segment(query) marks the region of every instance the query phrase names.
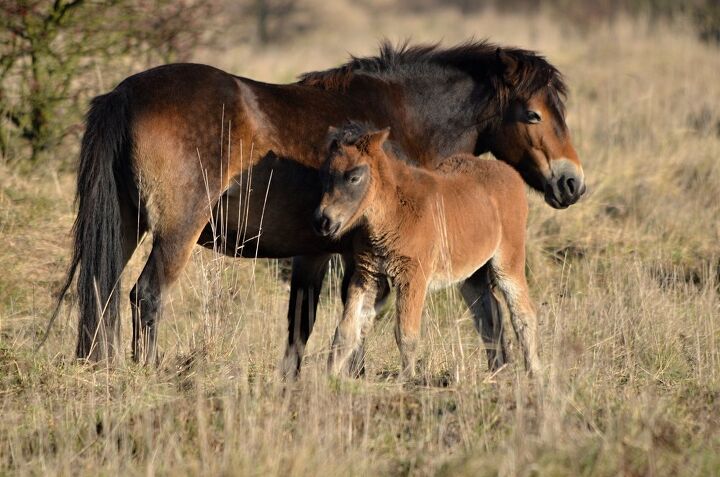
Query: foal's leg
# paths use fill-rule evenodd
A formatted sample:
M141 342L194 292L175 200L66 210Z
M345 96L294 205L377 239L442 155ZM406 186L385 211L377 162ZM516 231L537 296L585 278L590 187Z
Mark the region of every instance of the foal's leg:
M318 256L302 256L293 258L292 269L290 298L288 308L288 341L281 369L284 378L296 378L300 372L301 365L305 347L314 326L318 302L330 255L320 255Z
M416 372L417 350L420 336L422 312L427 290L427 281L419 275L407 281L398 282L396 303L397 313L397 318L395 332L396 341L400 351L402 363L401 375L408 378L414 377Z
M335 334L328 363L328 370L332 375L347 374L350 356L362 346L362 341L372 325L373 313L368 313L368 310L373 308L377 291L376 287L377 281L375 277L369 276L364 276L357 272L352 275L347 289L343 315Z
M365 319L359 343L350 356L348 368L350 376L357 377L361 376L365 374L365 341L374 324L376 318L385 306L390 295L391 289L387 279L384 275L377 277L376 284L376 293L374 302L364 302L362 313ZM352 256L343 256L345 268L341 291L342 302L345 304L347 299L347 294L351 279L355 271L355 263Z
M492 264L498 285L505 296L510 312L512 323L522 349L526 370L532 374L537 374L540 370L540 363L538 347L538 323L534 305L530 299L529 290L524 271L524 253L515 253L515 260L501 260L493 259Z
M496 371L508 361L504 344L504 333L502 317L500 308L491 289L492 283L489 266L486 265L464 281L460 289L461 293L473 316L476 329L485 343L488 361L488 368L492 371Z

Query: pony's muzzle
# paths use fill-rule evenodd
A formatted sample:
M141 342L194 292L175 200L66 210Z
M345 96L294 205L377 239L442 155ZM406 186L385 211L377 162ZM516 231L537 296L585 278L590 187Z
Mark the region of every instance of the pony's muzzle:
M558 188L562 202L568 205L570 205L578 201L585 191L586 187L583 178L579 178L574 176L569 176L563 175L558 181Z
M545 199L548 204L555 208L561 209L566 208L578 201L586 191L586 186L583 171L570 162L566 160L561 162L558 166L553 167L553 174L554 178L548 183L545 189Z
M325 211L318 208L315 213L313 219L313 227L316 234L325 237L335 235L340 228L342 222L334 220L325 213Z

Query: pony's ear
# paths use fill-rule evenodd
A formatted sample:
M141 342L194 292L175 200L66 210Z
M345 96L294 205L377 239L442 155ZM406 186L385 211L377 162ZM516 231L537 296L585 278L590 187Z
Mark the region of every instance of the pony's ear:
M389 136L390 132L390 127L386 127L386 128L379 130L374 131L367 134L367 140L370 147L381 149L384 143Z
M515 86L518 82L518 77L519 63L517 59L503 50L504 49L498 47L496 50L496 56L498 63L500 72L505 83L511 86Z

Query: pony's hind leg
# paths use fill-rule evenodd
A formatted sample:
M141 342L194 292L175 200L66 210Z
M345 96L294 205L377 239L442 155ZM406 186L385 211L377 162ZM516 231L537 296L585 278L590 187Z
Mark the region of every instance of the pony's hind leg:
M123 254L123 264L125 267L139 245L148 229L146 217L144 213L140 211L137 204L139 199L135 185L130 191L124 189L118 193L120 201L120 211ZM131 194L137 196L132 199Z
M211 216L204 189L199 188L195 190L186 190L182 199L176 197L171 202L165 197L166 203L172 203L173 207L157 213L157 219L149 224L149 228L153 233L152 249L141 273L130 294L133 327L132 348L133 359L148 364L157 363L157 326L162 313L163 301L171 286L176 282L189 259L193 247ZM208 195L214 195L212 190Z
M163 235L153 237L153 244L149 257L137 282L130 293L133 325L133 359L148 364L157 363L157 326L162 313L163 300L171 285L176 281L189 258L194 244L197 238L197 234L190 235L186 233L167 236Z
M508 360L504 343L504 333L501 308L491 290L492 282L490 275L491 271L487 264L464 281L460 288L461 293L473 316L475 327L485 343L487 353L488 367L491 371L496 371L506 364Z
M310 256L294 257L292 265L291 290L288 311L288 342L281 367L281 371L284 378L295 378L300 372L304 350L314 325L319 297L330 256L325 254L317 256Z
M121 232L122 234L122 269L124 270L145 234L147 230L147 224L144 217L130 199L126 190L119 194L120 202ZM119 340L120 332L120 325L119 320L111 325L113 326L114 346L116 347ZM135 333L135 327L133 323L133 333Z
M162 301L161 291L163 287L160 268L158 262L160 253L154 242L152 251L138 280L130 293L130 298L132 314L132 357L134 361L139 362L152 363L156 361L156 323L159 318Z
M509 308L513 327L522 348L526 370L533 375L540 372L540 363L538 345L538 323L534 305L530 298L528 286L524 271L524 253L516 260L504 262L496 256L491 262L498 286L503 293Z

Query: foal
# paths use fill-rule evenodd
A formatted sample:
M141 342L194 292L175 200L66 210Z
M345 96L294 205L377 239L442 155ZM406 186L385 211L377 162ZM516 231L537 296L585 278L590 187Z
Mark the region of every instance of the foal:
M427 290L441 288L466 279L489 261L496 281L508 301L513 326L522 347L527 371L535 374L540 368L537 344L537 320L525 277L525 231L528 209L524 182L516 171L502 162L478 159L470 155L456 155L442 160L435 171L414 167L388 155L383 148L390 128L376 131L358 123L350 123L339 129L331 128L328 137L328 154L322 169L323 196L315 215L315 231L324 236L338 237L352 229L354 259L357 265L349 285L343 316L335 334L328 366L332 374L346 373L349 359L371 327L378 277L388 276L397 290L395 336L402 358L403 375L414 376L423 304Z

